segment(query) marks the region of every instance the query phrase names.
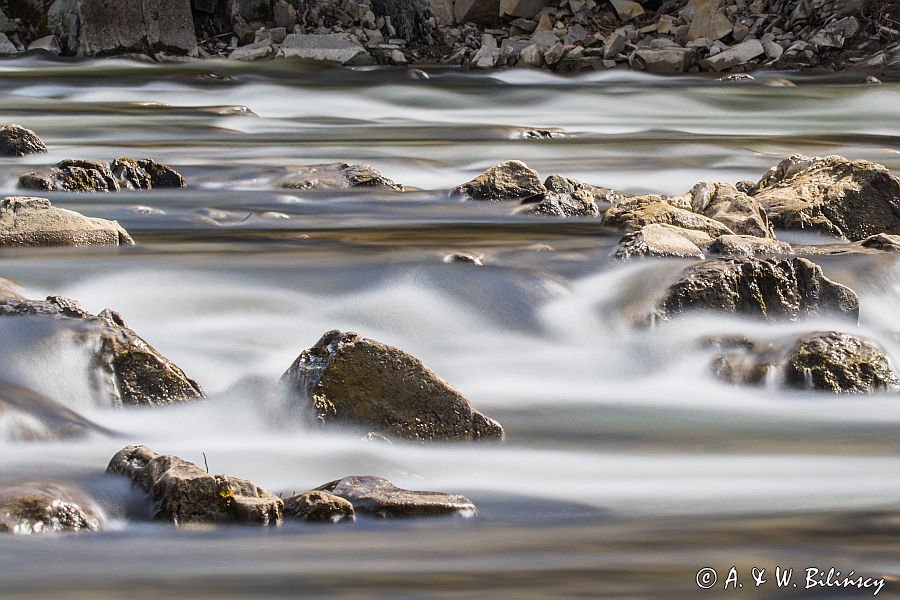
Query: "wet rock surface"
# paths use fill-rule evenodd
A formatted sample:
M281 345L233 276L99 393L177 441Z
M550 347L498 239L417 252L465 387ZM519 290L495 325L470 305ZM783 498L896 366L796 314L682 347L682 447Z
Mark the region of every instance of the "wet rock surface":
M860 245L864 247L890 252L900 252L900 235L883 234L883 233L868 237L860 242Z
M149 159L141 159L119 158L110 163L98 160L63 160L50 169L23 174L19 179L19 188L44 191L90 192L117 192L123 189L128 190L162 188L176 188L187 187L184 178L176 171L168 166Z
M176 456L158 454L145 446L128 446L119 451L111 460L107 468L108 473L125 476L149 495L154 504L153 518L178 524L201 523L242 523L266 526L276 526L281 523L283 511L283 501L266 490L248 481L224 475L211 475L195 465Z
M30 482L19 484L6 484L0 487L0 532L18 535L76 532L94 532L102 530L105 524L105 518L95 502L83 492L73 487L47 482Z
M311 165L294 168L291 174L281 179L276 185L281 188L314 191L324 191L354 189L380 189L398 191L403 191L403 186L383 176L378 170L366 164L331 163L327 164Z
M357 512L383 518L419 517L463 514L473 516L476 512L476 507L469 499L461 495L424 491L413 491L400 488L383 478L368 476L350 476L325 484L318 489L348 500Z
M773 238L774 236L766 214L757 200L738 190L734 185L715 182L703 182L696 185L689 194L692 211L718 221L732 230L735 234L767 238Z
M659 224L673 226L683 229L700 231L714 237L735 233L722 223L700 214L693 212L688 208L674 205L666 198L659 196L649 195L630 198L615 204L604 213L602 223L611 227L625 229L638 230L647 225Z
M35 391L11 382L0 380L0 437L11 440L36 441L50 441L79 438L95 433L109 436L112 432L83 417L59 402Z
M302 520L310 522L330 522L335 523L345 521L351 521L355 519L355 513L354 508L350 501L325 491L315 490L294 495L284 499L284 516L286 520L291 519Z
M95 316L87 311L74 300L58 296L51 296L44 300L27 300L9 299L0 305L0 317L26 317L56 321L75 339L92 350L93 382L97 394L106 397L115 406L159 406L188 401L203 397L199 384L187 377L179 367L163 356L126 325L121 315L108 309Z
M87 217L73 211L52 206L48 199L34 197L17 196L3 198L0 202L0 246L105 246L134 245L133 239L116 221Z
M859 311L859 299L852 290L827 278L819 266L803 258L783 260L744 258L722 258L707 261L687 268L667 290L658 304L654 317L665 320L687 312L701 310L732 313L756 317L775 322L792 321L805 317L826 314L843 316L856 322Z
M47 153L47 147L37 134L31 130L15 124L8 124L0 127L0 156L25 156L31 154Z
M693 230L687 230L668 225L658 224L644 225L640 230L625 235L620 241L615 253L616 258L625 260L637 257L672 257L705 259L705 255L700 246L711 242L712 238L705 233Z
M782 161L766 173L751 192L756 200L764 207L776 229L801 230L806 229L856 241L881 233L900 234L900 179L895 177L883 166L863 160L852 161L839 156L813 157L794 155Z
M540 179L538 173L528 167L523 161L513 160L501 163L488 169L484 173L452 190L453 195L473 200L502 201L517 201L538 200L542 198L547 191Z
M726 382L744 385L762 385L767 382L774 382L785 388L838 393L867 393L896 390L900 385L900 381L883 348L870 340L851 334L832 331L811 333L789 342L760 344L749 341L742 344L733 344L726 352L715 357L711 366L712 374Z
M779 258L790 257L793 253L793 249L789 244L770 238L765 238L747 235L725 235L717 238L709 245L709 252L723 256L740 257L756 257Z
M307 420L322 425L338 425L414 441L456 441L499 440L503 438L503 429L499 424L474 409L468 400L415 357L399 349L362 337L354 332L328 331L311 349L304 350L282 377L282 381L303 405Z

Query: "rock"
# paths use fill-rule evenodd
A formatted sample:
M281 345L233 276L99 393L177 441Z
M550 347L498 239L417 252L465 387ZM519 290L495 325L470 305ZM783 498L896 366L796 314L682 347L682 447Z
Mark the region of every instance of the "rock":
M767 40L762 42L765 54L769 59L776 60L780 59L784 52L784 47L774 41L770 40Z
M378 171L369 165L365 164L329 163L325 164L303 166L294 168L292 174L278 181L276 185L281 188L316 191L322 191L377 188L386 190L403 191L403 186L385 177Z
M717 237L708 248L710 252L724 256L739 257L774 257L783 258L793 255L793 250L789 244L774 239L747 235L725 235Z
M543 52L537 44L531 44L527 46L520 52L518 66L538 68L543 65Z
M251 61L268 59L274 57L277 51L271 40L263 40L249 44L237 48L228 55L229 60Z
M463 196L473 200L505 201L510 200L523 200L536 199L543 196L547 191L541 182L538 173L530 168L523 162L515 160L511 160L496 165L470 181L457 187L452 190L452 195Z
M606 39L603 51L603 57L606 59L610 59L614 58L624 51L625 48L628 41L627 37L621 29L617 29Z
M547 177L544 182L544 186L548 191L562 196L570 195L592 200L595 205L602 206L604 210L613 204L626 199L629 195L619 191L586 183L554 174Z
M454 9L456 23L463 24L471 22L476 24L491 25L496 23L499 19L501 0L455 0Z
M276 27L283 27L287 29L292 29L294 25L298 23L298 17L297 12L294 6L284 0L275 0L272 10L273 18Z
M639 3L629 0L609 0L621 20L627 22L645 13L643 8Z
M48 12L48 25L64 44L80 56L98 56L131 53L145 53L166 52L172 54L188 54L196 45L190 0L169 0L164 3L147 4L142 0L57 0Z
M551 4L551 0L500 0L499 13L500 17L508 17L531 18L538 14L542 9Z
M302 34L294 33L286 36L276 56L282 58L296 58L310 61L332 63L348 66L362 66L375 64L373 59L359 42L352 38L343 34Z
M615 204L606 211L603 216L603 224L611 227L626 228L637 230L647 225L654 224L664 224L686 229L701 231L708 234L713 238L734 233L725 225L717 221L683 208L674 206L659 196L650 195L630 198Z
M811 333L788 343L750 344L737 344L713 359L711 370L716 377L730 383L741 385L761 385L772 381L786 388L844 393L866 393L899 389L900 381L883 349L879 345L854 335L832 331Z
M101 530L106 523L103 515L96 503L80 490L49 482L34 482L0 487L0 532L23 535L70 532L88 532Z
M0 317L26 317L53 321L91 352L91 365L94 369L92 383L97 392L104 394L114 406L159 406L190 401L205 396L198 384L187 377L179 367L161 355L147 342L127 326L119 314L107 309L96 316L89 313L73 300L58 296L51 296L44 300L8 300L0 305Z
M448 264L459 263L472 264L478 266L484 266L484 256L467 252L456 252L445 256L444 255L443 262Z
M882 234L873 235L861 241L861 246L868 248L891 252L900 252L900 235L891 235L882 233Z
M526 214L534 216L581 217L600 217L600 212L591 194L585 191L577 191L570 194L559 194L548 192L539 202L526 204L520 209L515 214Z
M761 43L758 39L752 38L731 47L717 54L708 57L700 61L700 65L704 69L719 71L726 70L736 66L742 65L759 56L766 53Z
M0 200L0 246L66 246L133 245L134 241L126 231L115 221L86 217L76 212L54 207L46 198L22 197L7 197Z
M24 189L46 191L92 192L117 192L123 190L186 187L185 179L172 168L150 159L135 160L128 158L117 158L112 164L98 160L63 160L53 168L47 170L23 174L19 179L19 186Z
M0 380L0 440L54 441L84 437L93 433L111 436L112 432L94 423L56 401L35 391L13 383Z
M0 303L4 303L10 300L24 300L25 298L23 294L24 292L23 288L15 281L2 277L0 277Z
M626 260L636 257L671 257L704 259L705 255L696 242L690 238L704 236L709 243L713 239L701 232L682 229L668 225L658 224L651 224L643 227L639 230L625 235L620 241L615 254L616 258Z
M694 62L696 55L695 50L691 48L668 47L659 49L649 48L638 48L629 59L630 66L634 69L647 71L651 73L664 74L679 73L687 71Z
M354 332L328 331L311 349L303 351L281 379L306 405L306 415L311 422L323 425L342 425L388 436L417 441L438 441L499 440L503 438L502 426L473 409L469 401L415 357L399 349L362 337Z
M754 197L765 209L774 227L782 229L807 229L856 241L881 233L900 234L900 179L893 176L886 167L865 161L852 161L839 156L813 157L795 155L782 161L767 172L752 191Z
M11 56L17 54L19 51L13 43L9 40L8 36L4 33L0 32L0 56Z
M666 291L658 303L654 318L667 320L689 311L704 310L738 314L757 317L773 322L794 321L804 317L828 314L847 317L855 321L858 317L859 299L852 290L825 277L820 267L805 259L778 260L749 258L721 258L707 261L687 268Z
M234 20L240 18L247 22L263 22L269 19L272 13L272 0L224 0L227 14Z
M302 493L284 499L284 518L302 520L313 522L331 522L336 523L346 520L353 521L355 517L354 507L348 500L323 491L316 490Z
M483 34L481 46L472 59L473 64L478 68L485 69L493 68L497 63L500 56L500 52L495 39L491 34Z
M350 476L323 485L319 489L348 500L357 512L384 518L395 518L452 515L461 514L465 516L475 516L477 507L467 498L460 495L433 492L411 491L400 488L383 478L368 476Z
M0 156L23 156L31 154L46 153L47 149L44 143L35 132L15 124L8 124L0 127Z
M687 35L687 41L692 41L702 38L713 40L719 40L732 33L733 24L721 7L723 0L692 0L695 8L694 16L690 23Z
M50 54L54 56L59 56L62 52L62 50L58 38L54 35L48 35L50 36L45 36L31 42L28 46L28 51L42 51Z
M454 4L453 0L425 0L425 3L431 11L440 27L451 27L456 24L454 12Z
M839 393L865 393L883 390L897 390L900 382L882 348L873 343L855 336L837 332L814 333L800 339L789 352L785 372L785 382L788 387L799 389L821 390Z
M765 211L757 200L740 191L734 185L715 182L703 182L695 185L689 193L692 211L720 222L737 234L761 237L775 237Z
M266 490L248 481L224 475L211 475L195 465L176 456L158 454L145 446L128 446L119 451L111 460L107 468L108 473L126 476L137 486L144 490L154 502L153 518L172 522L177 525L192 523L243 523L267 526L281 525L283 510L283 501Z

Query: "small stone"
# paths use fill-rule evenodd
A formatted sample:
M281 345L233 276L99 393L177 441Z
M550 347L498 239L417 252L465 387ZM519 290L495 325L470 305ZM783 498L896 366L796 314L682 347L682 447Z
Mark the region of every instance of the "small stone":
M626 234L620 241L615 254L616 258L626 260L637 257L672 257L705 259L704 253L696 243L689 238L701 232L693 232L668 225L658 224L651 224L643 227L638 231ZM705 234L701 234L709 241L713 239Z
M7 197L0 200L0 246L60 246L133 245L134 241L126 231L115 221L86 217L76 212L52 206L49 200L44 198L26 197Z
M747 40L713 56L707 58L699 62L702 68L722 71L736 66L745 64L749 61L766 53L760 41L754 38Z
M355 520L355 512L353 506L348 500L323 491L316 490L302 493L284 499L284 518L300 520L311 522L328 522L335 523Z
M0 128L0 156L22 156L39 153L47 153L47 148L44 143L35 132L15 124L7 124Z
M378 170L367 164L329 163L303 166L292 169L292 174L287 176L276 182L276 186L281 188L314 191L346 190L357 189L370 189L374 188L386 190L403 191L403 186L385 177Z
M28 51L42 51L54 56L59 56L62 52L57 36L53 35L49 35L32 41L28 46Z
M70 532L93 532L101 530L105 524L105 518L96 503L80 490L52 483L36 482L0 487L0 532L21 535L48 534Z
M403 518L452 515L475 516L476 508L472 501L461 495L406 490L396 486L386 479L368 476L351 476L323 485L319 489L348 500L356 511L362 513L382 518Z
M525 200L541 196L547 191L541 182L537 172L531 169L524 162L512 160L504 162L492 167L474 179L455 188L451 193L475 200L503 201L508 200Z

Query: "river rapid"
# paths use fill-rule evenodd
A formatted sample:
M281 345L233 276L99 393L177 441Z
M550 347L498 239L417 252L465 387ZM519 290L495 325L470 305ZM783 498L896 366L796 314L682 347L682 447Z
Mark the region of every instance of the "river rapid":
M38 131L50 154L0 161L0 193L14 196L19 173L67 158L151 157L175 167L189 182L187 190L47 195L55 205L120 222L138 242L134 248L0 250L0 274L24 285L28 296L69 295L94 313L108 307L204 387L209 400L174 408L118 410L98 404L88 385L87 358L77 349L48 343L15 320L0 323L0 378L31 387L116 433L79 440L24 441L9 422L0 427L0 481L72 480L98 497L110 521L104 533L56 536L0 536L0 596L37 598L294 597L303 593L342 597L701 597L694 577L703 566L717 569L719 598L730 567L736 565L746 598L775 596L774 567L793 567L798 588L812 597L867 597L873 590L804 589L806 567L836 568L887 579L879 598L900 593L900 404L896 395L842 396L727 386L707 373L713 350L698 343L704 336L736 333L767 341L848 325L826 319L779 325L705 314L650 328L635 326L636 317L688 260L618 262L609 256L621 235L593 220L512 216L510 205L449 200L446 191L502 160L521 159L545 176L555 173L632 193L681 194L701 180L756 180L783 157L797 153L865 158L900 172L900 85L865 86L860 78L762 74L753 82L728 84L701 78L658 78L619 71L571 77L522 70L488 74L320 69L286 62L248 65L218 61L163 65L115 60L68 62L27 58L0 62L0 118ZM506 427L503 445L371 444L346 433L308 430L284 415L277 380L300 352L333 328L351 330L411 352ZM133 442L195 462L279 492L306 490L348 474L378 475L403 487L464 493L479 506L479 517L400 522L367 520L333 528L292 523L278 530L182 528L141 520L145 508L124 479L103 475L113 453ZM883 345L896 364L900 359L900 261L894 254L816 257L828 276L855 289L861 300L859 332ZM328 193L277 189L273 183L293 166L336 161L368 163L415 191ZM454 250L484 254L485 267L442 262ZM792 244L826 245L830 239L782 234ZM767 568L767 583L756 588L750 568ZM555 132L550 139L527 134L535 128Z

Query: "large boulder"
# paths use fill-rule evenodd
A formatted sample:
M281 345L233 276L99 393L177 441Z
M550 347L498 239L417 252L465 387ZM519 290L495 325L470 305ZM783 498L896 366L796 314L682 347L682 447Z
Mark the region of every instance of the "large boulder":
M276 526L281 524L283 511L282 499L248 481L224 475L212 475L192 463L175 456L158 454L146 446L128 446L119 451L111 460L107 468L108 473L126 476L149 495L154 504L153 518L170 521L177 525L192 523L242 523L266 526Z
M7 197L0 200L0 246L63 246L134 245L133 239L116 221L87 217L76 212L52 206L48 199L33 197Z
M839 156L813 157L794 155L782 161L766 173L751 192L764 208L775 227L782 229L806 229L856 241L879 233L900 234L900 179L894 177L886 167L862 160L853 161Z
M475 516L477 507L467 498L460 495L435 492L406 490L396 486L386 479L369 476L350 476L326 484L317 489L328 492L349 501L357 512L384 518L418 517L462 514L468 516Z
M112 432L94 423L56 401L35 391L14 383L0 380L0 439L10 440L51 441L83 437L92 433L111 434Z
M858 317L859 299L852 290L825 277L819 266L803 258L784 260L745 258L721 258L703 262L685 269L663 295L657 306L654 316L659 319L670 319L685 312L704 310L753 316L772 321L793 321L802 317L823 314L833 314L847 317L855 321Z
M624 229L638 230L647 225L656 224L664 224L684 229L701 231L713 237L735 233L724 224L701 214L696 213L683 206L674 205L669 199L654 195L632 197L616 203L604 213L602 223L607 226Z
M177 188L186 186L185 180L177 171L166 165L150 159L141 159L119 158L110 163L98 160L79 160L67 159L60 162L53 168L21 175L19 179L19 186L24 189L46 191L91 192L117 192L123 189Z
M166 52L174 54L186 54L196 47L196 41L190 0L168 0L164 2L146 2L142 0L56 0L49 9L47 16L47 26L58 38L67 54L81 56L100 56L130 53L145 53Z
M44 143L35 132L15 124L8 124L0 127L0 156L22 156L39 153L47 153L47 148Z
M353 521L355 517L354 507L348 500L324 491L316 490L294 495L284 499L284 519L302 520L310 522L329 522L336 523L344 521Z
M468 400L415 357L397 348L364 338L355 333L333 330L326 333L312 348L303 351L281 379L305 405L305 413L311 422L323 425L339 425L383 435L417 441L438 441L499 440L503 438L503 429L499 424L474 409Z
M773 238L774 235L766 213L757 200L740 191L734 185L716 182L704 182L696 184L689 193L691 210L724 224L736 234L753 236L763 238Z
M374 64L374 60L364 47L355 39L343 34L299 34L295 33L287 35L275 55L280 58L294 58L309 61L331 63L347 66L362 66Z
M104 395L113 406L159 406L190 401L204 396L201 388L176 365L163 356L126 325L120 314L106 309L96 316L88 312L73 300L58 296L51 296L44 300L26 300L8 299L0 305L0 317L25 317L52 321L62 328L61 335L71 336L91 351L92 383L98 394Z
M711 366L714 375L727 382L742 385L760 385L773 381L786 388L804 390L826 391L836 393L865 393L899 389L900 381L883 349L878 344L854 335L832 331L811 333L787 343L760 344L749 341L726 345L725 352L715 357Z
M490 168L475 178L453 189L452 194L474 200L507 201L540 200L547 191L541 181L537 172L529 168L523 161L511 160L499 164Z
M67 486L45 482L32 482L0 487L0 532L23 535L70 532L91 532L101 530L106 522L102 512L93 500L80 490Z
M383 176L378 170L367 164L330 163L303 166L292 169L292 173L278 181L276 185L282 188L315 191L325 191L355 189L380 189L398 191L403 191L403 186Z

